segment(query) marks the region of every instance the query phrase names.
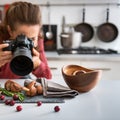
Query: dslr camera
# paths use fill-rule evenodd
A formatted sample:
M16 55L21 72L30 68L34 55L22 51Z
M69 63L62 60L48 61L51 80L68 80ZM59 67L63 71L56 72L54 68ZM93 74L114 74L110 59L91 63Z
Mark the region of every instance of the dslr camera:
M11 71L17 75L22 76L28 75L33 69L32 53L32 49L34 46L33 41L25 36L26 35L18 35L16 39L14 40L7 40L3 41L3 43L7 43L10 45L2 50L7 51L12 51L13 55L13 57L10 63L10 67Z

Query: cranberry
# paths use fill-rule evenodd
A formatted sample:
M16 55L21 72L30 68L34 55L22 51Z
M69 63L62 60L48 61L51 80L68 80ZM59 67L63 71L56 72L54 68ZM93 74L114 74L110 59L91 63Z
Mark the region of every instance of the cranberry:
M37 103L37 106L41 106L42 104L41 100L40 102L39 100Z
M13 100L18 100L19 98L20 97L16 94L13 95Z
M17 111L21 111L22 110L22 106L20 105L19 104L16 108Z
M5 104L8 105L9 105L11 100L7 100L9 99L5 100Z
M15 102L16 101L12 100L10 102L10 106L14 106Z
M2 94L0 97L1 100L4 100L5 98L4 94L3 96Z
M54 109L55 113L56 112L60 111L60 107L59 106L55 106Z

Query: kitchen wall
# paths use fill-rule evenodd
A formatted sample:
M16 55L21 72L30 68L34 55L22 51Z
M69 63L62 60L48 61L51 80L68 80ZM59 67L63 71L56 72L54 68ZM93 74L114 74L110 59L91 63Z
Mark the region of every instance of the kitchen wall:
M95 46L105 48L111 48L120 51L120 32L116 40L112 41L114 42L107 43L100 41L97 37L96 32L98 25L102 24L102 23L106 22L106 8L108 7L107 3L110 3L109 8L110 8L110 12L109 21L116 25L117 26L119 31L120 31L120 6L117 5L118 2L119 4L119 0L100 0L102 1L94 0L60 0L62 1L56 0L25 0L31 2L41 5L42 19L43 24L48 24L48 10L46 6L47 1L49 1L51 5L50 7L51 11L51 24L56 24L58 32L57 33L57 46L58 48L62 48L61 44L60 43L60 38L59 36L61 32L62 17L65 16L67 25L68 24L77 24L82 22L82 12L83 6L81 5L85 3L86 12L85 21L92 25L94 28L95 34L93 38L88 42L80 44L83 46ZM0 3L1 7L7 3L10 3L18 0L3 0L5 1L0 1ZM79 5L71 5L69 6L65 5L66 3L73 4L73 3L77 4L81 4ZM56 5L56 6L52 4L64 4L63 6L59 5L61 6ZM66 31L68 31L68 28L66 28ZM97 5L92 5L95 3ZM23 1L25 1L24 0L20 0Z

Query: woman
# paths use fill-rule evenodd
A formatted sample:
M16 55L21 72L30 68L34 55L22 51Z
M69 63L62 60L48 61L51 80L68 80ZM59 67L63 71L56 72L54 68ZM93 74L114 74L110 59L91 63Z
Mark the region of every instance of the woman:
M8 46L8 44L3 44L3 40L15 40L15 39L17 36L22 34L26 36L32 40L34 44L34 48L32 49L33 59L34 68L32 72L36 77L44 77L48 79L51 79L52 76L51 75L50 68L48 67L47 60L45 56L43 41L42 33L41 26L42 28L41 21L41 16L39 6L35 5L31 4L33 3L23 2L14 2L13 5L12 3L6 12L6 14L4 20L1 24L0 29L0 78L3 78L8 79L6 78L13 79L18 79L22 77L13 73L10 68L9 65L10 62L12 58L12 52L10 51L3 51L3 47L4 48Z

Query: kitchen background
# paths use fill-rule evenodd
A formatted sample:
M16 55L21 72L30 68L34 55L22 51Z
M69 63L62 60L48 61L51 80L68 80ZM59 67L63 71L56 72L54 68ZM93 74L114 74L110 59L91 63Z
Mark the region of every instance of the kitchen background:
M90 40L87 42L83 42L80 44L81 46L98 47L105 48L105 49L109 48L120 51L120 33L119 35L120 27L120 12L119 0L99 0L101 1L95 0L60 0L62 1L56 0L25 0L33 3L38 4L41 6L42 18L42 22L44 25L48 25L49 23L48 13L50 9L50 24L53 25L52 31L55 32L56 35L54 35L53 40L55 42L55 46L52 46L53 48L54 49L50 48L50 50L52 50L62 48L61 43L60 35L62 31L62 20L64 15L65 17L65 21L66 25L65 30L67 33L69 30L69 29L67 25L72 25L72 26L77 24L82 23L82 11L84 7L86 9L85 18L85 22L89 23L93 28L94 30L94 35L91 40ZM110 11L109 16L109 22L117 26L118 30L118 35L116 39L111 42L104 42L98 39L96 32L98 26L101 24L106 22L106 10L109 6ZM5 6L6 5L11 3L18 0L3 0L5 1L0 1L0 6L1 10L3 10ZM45 27L44 30L48 30L48 26L43 26ZM50 6L48 8L48 1ZM4 17L4 13L2 12L3 14ZM22 0L20 1L25 1L23 0ZM53 30L54 27L55 30ZM48 49L49 51L49 46Z
M50 22L52 26L52 29L55 34L52 39L49 40L45 38L45 46L46 54L48 61L48 63L52 71L53 76L54 77L52 78L57 80L62 79L61 69L64 65L71 64L75 64L83 66L87 68L94 69L99 69L103 71L103 74L101 79L106 80L115 80L113 79L119 80L120 78L119 72L120 58L119 54L104 54L104 49L107 49L107 52L108 53L108 49L111 49L116 50L120 52L120 0L25 0L36 4L40 5L42 14L42 22L44 26L43 30L46 32L48 29L49 20L48 19L48 10L50 10ZM85 8L86 12L85 13L85 22L89 23L93 28L94 30L94 35L92 39L87 42L83 42L79 45L83 46L85 46L81 48L85 48L85 51L90 52L90 49L86 49L87 46L91 48L95 47L99 47L103 49L102 50L95 49L95 54L86 54L86 52L83 54L70 54L66 55L65 53L60 55L59 52L55 52L59 49L63 49L62 45L61 44L61 40L60 36L62 31L62 26L63 16L65 16L65 32L69 31L68 25L72 25L72 26L83 22L82 19L83 15L82 17L83 8ZM110 42L104 42L98 39L98 37L96 33L97 27L103 23L106 23L106 9L109 7L110 12L109 17L109 22L113 24L117 27L118 31L118 34L116 39ZM0 1L0 9L2 12L4 18L4 9L6 9L10 3L11 3L18 0L3 0L5 1ZM101 56L97 54L101 51L103 51L102 52ZM75 51L73 49L72 53L77 51ZM52 45L54 41L55 45ZM49 8L48 5L48 1L49 3ZM76 44L76 40L75 38L75 42ZM81 50L80 48L79 53Z

